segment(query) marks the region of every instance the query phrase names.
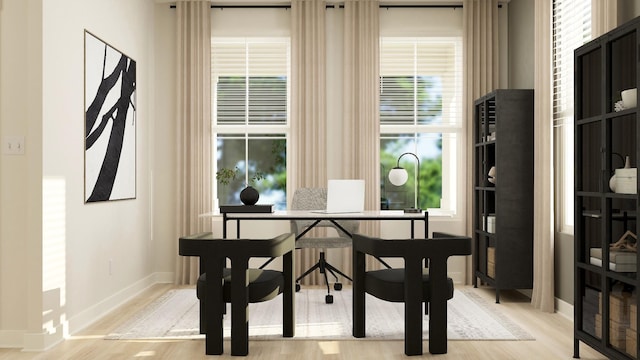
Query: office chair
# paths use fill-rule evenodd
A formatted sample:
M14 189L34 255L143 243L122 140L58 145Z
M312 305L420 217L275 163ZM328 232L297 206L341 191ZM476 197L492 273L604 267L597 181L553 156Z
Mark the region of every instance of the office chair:
M342 231L329 221L322 221L314 227L332 227L338 232L338 236L321 237L303 236L296 241L296 249L311 248L321 249L318 262L307 270L296 279L296 291L300 291L300 281L305 277L317 269L323 274L327 289L327 294L324 301L328 304L333 303L333 296L330 291L330 286L327 274L328 271L335 279L334 288L337 292L342 289L342 284L340 283L336 273L351 281L351 278L335 267L326 261L326 257L325 250L331 248L343 248L352 246L352 241L349 235ZM327 196L327 188L300 188L295 191L292 200L291 210L322 210L326 209ZM315 220L293 220L290 222L291 230L297 237L313 224ZM354 234L359 228L359 221L340 221L339 224L349 233Z

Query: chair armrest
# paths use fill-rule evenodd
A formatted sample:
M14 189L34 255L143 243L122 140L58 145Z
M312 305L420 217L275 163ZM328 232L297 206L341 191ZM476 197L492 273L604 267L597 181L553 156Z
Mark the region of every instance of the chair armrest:
M220 256L232 258L237 256L249 258L252 257L278 257L295 250L295 238L293 233L287 233L268 239L226 239L214 238L211 232L187 236L180 237L179 242L179 254L185 256Z
M354 251L360 252L374 256L385 257L413 257L417 255L429 259L442 258L446 259L450 256L459 255L470 255L472 251L471 241L471 237L455 236L451 235L447 237L442 237L426 239L385 239L375 238L359 234L355 234L353 240L353 245Z

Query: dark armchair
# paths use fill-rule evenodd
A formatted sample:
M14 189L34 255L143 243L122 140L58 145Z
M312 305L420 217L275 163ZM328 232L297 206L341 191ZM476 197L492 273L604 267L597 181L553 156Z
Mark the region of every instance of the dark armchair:
M269 239L215 239L210 232L183 237L179 238L179 254L185 256L200 256L201 274L197 287L197 293L201 303L201 328L206 334L205 349L206 355L218 355L223 353L223 315L225 303L231 303L231 355L239 355L243 356L248 354L248 303L270 300L283 293L283 337L293 337L295 328L294 313L294 281L293 268L295 244L294 234L285 234ZM255 257L283 257L282 270L249 269L249 259ZM226 259L230 259L231 267L225 269Z
M453 281L447 277L447 260L450 255L471 255L471 239L442 233L434 233L432 239L404 239L400 240L382 239L355 234L353 238L353 336L359 338L365 337L365 292L380 299L392 302L405 302L405 355L422 355L423 316L422 303L429 307L429 352L433 354L442 354L447 352L447 301L453 297ZM365 255L381 257L395 257L404 259L404 268L365 271ZM428 270L424 265L428 263Z

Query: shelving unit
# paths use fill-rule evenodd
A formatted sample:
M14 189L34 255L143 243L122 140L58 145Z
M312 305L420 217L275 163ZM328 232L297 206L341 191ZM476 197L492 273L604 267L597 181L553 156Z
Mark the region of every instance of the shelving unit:
M612 359L637 359L638 345L637 323L638 319L637 307L638 303L637 290L640 281L637 275L638 252L627 249L621 252L619 248L623 237L628 239L628 246L636 242L632 235L639 234L636 216L639 207L637 175L631 182L631 186L622 192L619 186L610 187L610 180L616 169L624 167L624 157L629 156L632 168L636 168L640 157L640 140L639 114L635 106L621 106L621 91L638 87L640 74L638 62L640 17L584 45L575 51L575 222L574 227L575 247L574 340L574 357L579 358L579 343L583 342Z
M474 101L474 155L473 230L474 242L473 265L474 273L473 284L476 288L479 281L495 288L496 294L496 302L500 303L500 289L531 289L533 281L533 181L534 176L533 163L533 89L498 89ZM493 166L495 171L495 184L489 181L489 173Z

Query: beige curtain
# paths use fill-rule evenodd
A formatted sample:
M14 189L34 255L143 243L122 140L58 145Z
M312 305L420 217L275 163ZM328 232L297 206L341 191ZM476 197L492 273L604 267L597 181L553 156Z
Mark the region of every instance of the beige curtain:
M380 209L380 190L379 186L380 172L379 87L379 2L375 0L345 0L344 5L344 98L342 147L343 153L342 173L345 178L354 178L365 179L366 189L365 209ZM361 222L360 232L374 236L379 235L379 222ZM342 268L351 268L351 249L344 249ZM378 262L372 262L370 267L377 267Z
M618 0L591 0L591 31L592 39L594 39L618 26L618 20L617 16L618 8Z
M474 100L497 88L499 84L499 69L498 20L498 0L463 0L463 29L464 65L463 104L463 117L466 121L466 140L467 145L466 158L467 169L466 186L467 191L466 198L466 233L472 237L473 183L473 143L473 104ZM471 283L473 269L470 256L467 260L467 283Z
M552 68L552 1L536 1L535 6L534 51L535 55L534 74L534 163L535 174L533 191L536 195L534 203L534 270L532 298L531 302L534 307L547 312L554 312L554 196L553 167L553 122L552 101L553 91Z
M211 231L211 220L207 218L199 218L200 214L212 211L211 116L211 63L210 59L211 49L211 14L209 1L180 1L176 3L177 21L177 115L176 113L178 154L177 165L177 228L176 241L179 236L207 231ZM178 256L175 283L180 284L195 284L199 273L197 258Z
M291 22L291 70L291 147L292 151L288 153L290 161L287 192L290 204L295 189L302 187L326 187L327 181L326 91L325 20L325 2L316 0L293 0L291 4L292 17ZM319 260L319 249L302 249L296 255L296 273L300 274ZM304 284L321 284L321 275L317 271L304 278ZM314 230L316 235L320 236L325 232Z

